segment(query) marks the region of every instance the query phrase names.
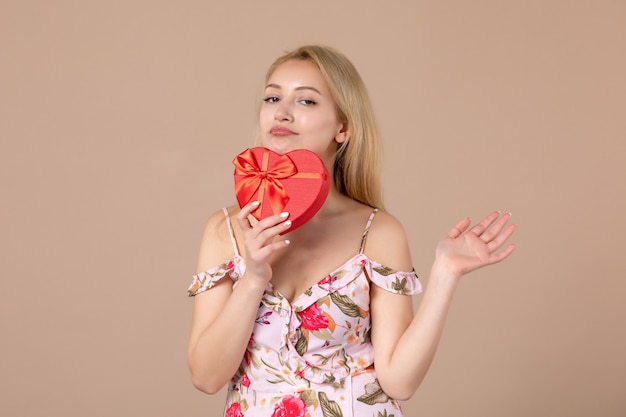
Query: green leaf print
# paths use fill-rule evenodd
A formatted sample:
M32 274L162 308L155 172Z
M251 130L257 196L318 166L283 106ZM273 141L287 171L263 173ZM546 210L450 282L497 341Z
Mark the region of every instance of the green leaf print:
M334 281L342 279L346 274L347 276L348 271L344 269L341 270L337 272L333 275L333 279Z
M369 405L373 405L377 403L383 403L388 402L390 398L386 395L380 386L378 380L376 380L372 383L365 385L365 394L357 398L357 400Z
M384 413L378 412L377 417L395 417L395 415L393 414L387 414L387 410L384 410Z
M329 385L333 385L336 383L336 379L334 375L330 374L325 374L325 378L323 382L325 384Z
M334 401L329 400L327 396L324 392L319 392L318 396L319 398L322 411L324 417L344 417L338 404Z
M330 294L332 302L343 312L343 313L350 317L364 317L361 312L361 310L356 303L355 303L347 296L336 293L338 292L334 292Z
M407 280L408 279L404 278L400 281L397 277L395 281L395 282L392 283L392 289L396 291L401 294L407 294L408 292L407 287L406 289Z
M387 276L394 274L396 271L388 267L384 266L379 266L381 267L373 267L373 270L380 274L380 275Z
M241 411L244 413L248 410L249 406L247 400L246 401L245 399L240 402Z
M313 389L309 389L304 391L300 394L300 398L303 400L307 407L313 406L316 402L316 393Z
M260 361L258 356L252 353L250 353L250 359L251 363L254 368L259 369L261 366L261 361Z
M277 370L279 369L264 360L265 359L261 358L261 362L268 368L273 370Z
M322 329L316 330L312 330L311 333L317 338L321 340L330 340L334 339L332 334L328 329L324 328Z
M321 307L321 306L325 304L327 299L328 299L328 296L326 296L319 298L315 303L316 305Z
M302 356L307 352L308 348L308 342L306 338L303 333L302 333L295 346L295 348L299 355Z
M336 389L342 388L344 387L345 379L341 379L339 382L334 375L330 374L324 374L324 377L323 384L334 387Z
M275 311L280 314L283 310L283 309L280 302L278 301L271 301L271 296L275 296L275 292L269 291L271 290L265 289L264 294L269 296L269 298L264 298L264 300L260 305L260 306L264 304L269 308Z
M371 327L367 328L366 329L364 332L363 339L363 343L370 343L371 339Z
M340 352L340 364L346 369L347 373L350 373L351 370L349 365L348 364L348 357L346 353L345 349L342 348Z

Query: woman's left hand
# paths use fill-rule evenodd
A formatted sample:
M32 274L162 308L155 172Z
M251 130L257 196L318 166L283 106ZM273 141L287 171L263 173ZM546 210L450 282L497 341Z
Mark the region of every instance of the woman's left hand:
M499 212L493 212L476 225L470 228L471 221L468 217L460 221L442 237L438 244L436 252L436 263L440 262L454 277L459 277L479 268L502 261L514 251L516 244L509 244L504 249L500 250L503 245L516 229L514 224L507 225L512 214L508 213L501 216Z

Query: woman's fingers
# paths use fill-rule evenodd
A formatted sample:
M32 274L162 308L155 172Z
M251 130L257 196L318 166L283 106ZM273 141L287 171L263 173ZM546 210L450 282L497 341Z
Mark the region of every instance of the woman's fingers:
M469 228L471 222L468 217L460 221L451 229L447 232L446 237L455 239L459 237L465 232L472 233L487 245L491 253L501 247L506 240L512 235L515 230L515 226L511 224L507 225L511 217L511 213L505 213L503 216L498 210L487 215L481 222Z
M263 231L276 225L282 222L288 226L284 227L287 228L292 224L289 220L285 221L289 216L289 212L284 212L274 215L268 217L252 224L249 219L253 212L259 207L259 201L253 201L243 207L237 215L237 219L243 231L250 230L254 228ZM280 230L281 232L284 228Z
M260 203L258 201L254 201L241 208L240 212L236 216L240 227L244 231L251 228L252 226L249 220L249 216L257 209Z
M472 228L472 232L474 233L482 240L486 243L492 242L500 233L511 217L511 213L506 213L500 217L500 213L496 212L491 214L482 222L476 227ZM488 220L490 222L487 224Z
M280 233L287 229L291 226L291 222L288 218L290 213L286 212L283 212L276 215L270 216L260 221L255 225L255 229L259 229L259 237L264 241L269 241L275 237Z
M499 249L508 239L514 232L516 228L515 224L511 224L506 227L502 233L498 233L492 240L487 243L490 252L493 252Z
M285 247L289 244L289 241L284 239L276 239L277 236L291 227L291 222L288 218L290 213L285 212L269 216L259 221L253 219L252 214L259 206L259 202L251 202L243 207L237 215L237 219L244 237L245 252L245 256L247 264L247 269L252 275L260 279L270 280L272 275L271 267L269 263L272 253Z
M469 226L471 222L470 218L466 217L460 221L452 228L447 232L445 236L454 239L458 238Z
M244 206L237 215L237 219L246 240L246 245L249 250L256 252L271 252L277 247L282 247L286 241L278 242L278 245L273 245L273 240L279 233L283 232L291 226L291 222L288 218L290 213L284 212L270 216L259 221L250 220L253 212L258 208L259 203L255 201ZM261 249L268 249L264 251Z
M515 250L516 246L515 244L511 243L503 250L499 252L491 254L490 264L494 264L499 262L505 259L506 258Z
M512 243L507 246L501 251L497 252L515 231L516 227L514 224L510 224L504 228L510 219L511 214L507 213L482 236L488 235L485 241L490 254L490 263L496 263L501 261L510 255L515 249L516 245Z
M257 260L261 260L268 259L271 254L275 251L287 247L290 243L290 241L281 239L270 243L264 246L258 250L256 256L251 256Z
M470 232L475 234L477 236L481 237L500 215L500 211L495 211L490 214L484 218L481 222L477 224L470 229ZM484 236L487 237L489 236Z

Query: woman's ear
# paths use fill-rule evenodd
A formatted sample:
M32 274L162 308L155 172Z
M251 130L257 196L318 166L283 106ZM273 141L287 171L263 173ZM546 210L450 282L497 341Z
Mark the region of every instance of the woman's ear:
M346 141L349 137L349 130L348 123L346 122L342 124L341 128L334 138L336 142L340 144Z

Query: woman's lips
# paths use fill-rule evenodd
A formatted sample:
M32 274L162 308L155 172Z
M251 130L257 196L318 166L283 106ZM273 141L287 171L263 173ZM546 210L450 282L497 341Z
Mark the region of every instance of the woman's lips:
M285 136L296 135L296 133L285 127L281 127L278 126L274 127L270 130L270 134L276 136Z

